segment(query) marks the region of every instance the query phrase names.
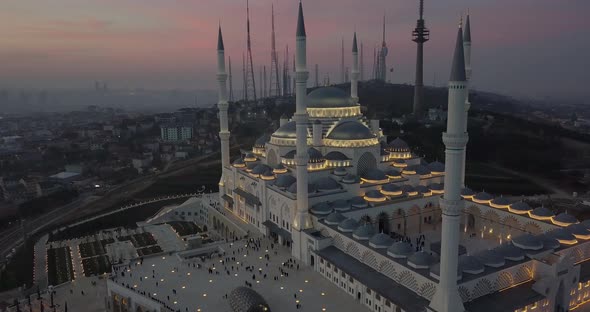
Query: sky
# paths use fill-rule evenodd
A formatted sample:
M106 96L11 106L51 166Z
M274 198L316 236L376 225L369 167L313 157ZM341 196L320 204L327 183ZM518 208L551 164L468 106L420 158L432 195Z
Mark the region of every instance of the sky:
M245 50L245 0L2 0L0 6L0 88L93 88L95 80L105 81L113 88L182 89L216 89L216 28L221 23L224 36L226 55L232 58L234 86L241 86L242 54ZM431 40L425 44L425 84L443 86L448 78L456 29L460 15L468 9L471 15L473 86L478 89L518 96L545 97L586 97L590 95L587 84L590 80L590 38L587 34L590 24L590 0L557 0L425 0L425 23L431 31ZM308 64L310 72L319 63L320 77L329 73L331 81L337 81L339 77L341 42L344 38L346 64L350 65L352 36L355 29L364 47L366 76L372 66L374 46L380 44L382 18L386 15L386 40L389 47L388 65L394 66L391 82L410 83L414 80L415 56L415 43L411 41L411 32L416 25L418 0L303 0L308 42ZM256 80L261 66L270 67L271 4L274 4L277 42L281 65L286 44L293 53L298 0L250 0L252 41Z

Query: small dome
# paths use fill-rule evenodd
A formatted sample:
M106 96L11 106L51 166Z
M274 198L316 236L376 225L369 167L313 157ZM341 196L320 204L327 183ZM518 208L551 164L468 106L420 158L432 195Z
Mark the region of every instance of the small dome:
M287 172L289 170L281 163L279 163L274 167L273 172L273 173L278 174L282 174Z
M381 156L385 156L389 155L389 153L386 149L382 148L380 150L380 154Z
M440 183L433 183L428 186L428 188L432 191L444 191L444 185Z
M481 201L490 201L494 198L493 197L491 194L484 192L479 192L481 193L477 193L474 197L474 200Z
M461 192L461 196L466 197L474 196L475 194L475 192L469 188L463 188Z
M375 229L369 222L358 227L353 233L353 237L358 240L367 240L375 234Z
M364 197L356 196L352 198L351 197L350 202L351 206L355 208L365 208L368 206L366 201L362 198Z
M508 199L502 196L498 197L497 197L492 200L491 203L492 204L496 206L505 207L509 206L511 203L512 202Z
M385 173L389 178L401 178L402 176L399 170L393 169L393 168L389 170Z
M427 167L423 165L419 165L414 168L416 174L421 175L427 175L431 174L431 170Z
M228 296L228 302L233 312L240 312L244 311L249 312L270 312L270 308L262 296L251 288L240 286L231 291Z
M264 164L258 164L252 169L251 173L255 175L260 175L268 171L271 172L272 170L273 169L269 166Z
M390 183L391 184L387 184L382 187L382 193L384 193L386 195L391 195L399 193L402 191L400 187L398 185Z
M537 235L538 239L539 239L543 242L544 248L552 249L556 249L560 247L561 245L557 239L553 237L548 236L544 234L540 234L542 235Z
M403 159L394 159L393 162L393 164L402 165L407 165L406 161Z
M474 255L480 262L486 266L496 268L503 266L505 262L503 255L498 252L494 250L484 250Z
M569 231L563 228L559 228L548 232L545 234L549 237L557 239L560 243L566 242L570 243L574 243L577 241L574 235Z
M325 155L325 159L327 160L336 161L342 161L349 160L349 158L344 154L338 151L331 151Z
M377 233L379 234L375 234L369 241L369 244L371 247L380 249L387 248L393 243L393 239L388 235L383 233Z
M388 179L386 175L383 171L380 170L375 168L370 168L372 169L369 169L364 173L362 177L364 180L373 181L381 181L386 180Z
M350 107L355 105L349 95L343 90L338 88L332 87L322 87L314 90L307 95L307 108L327 108L346 107Z
M385 200L385 196L380 192L377 190L371 190L365 193L365 198L368 200L380 201Z
M526 202L522 201L517 201L519 202L512 203L509 208L510 210L511 211L517 213L523 213L531 211L532 209Z
M581 222L584 226L585 226L590 229L590 219L588 219Z
M244 160L241 157L234 160L233 165L236 166L244 166L245 164Z
M347 218L338 212L332 212L324 221L325 223L331 225L337 225L339 224Z
M254 144L254 147L259 148L265 148L265 144L270 140L270 136L267 134L265 134L257 139Z
M407 262L409 266L418 269L427 269L431 265L434 260L434 258L428 253L424 251L419 251L408 257L408 258Z
M525 256L525 254L523 250L511 244L503 244L493 249L497 252L503 256L506 260L517 261L523 260Z
M310 210L313 214L320 215L327 215L331 213L332 213L333 210L329 204L325 202L321 202L312 206Z
M555 223L561 226L565 226L578 223L578 220L572 215L568 214L564 212L559 214L553 218L554 223Z
M343 183L350 184L358 183L360 182L359 178L355 175L351 174L347 174L342 180Z
M404 194L408 195L407 194L416 192L415 188L411 185L407 184L404 184L401 188L404 193Z
M467 255L461 255L459 258L459 266L462 270L463 273L474 274L479 274L484 272L485 268L484 266L476 257Z
M354 120L345 120L338 123L328 134L326 138L332 140L362 140L371 139L375 137L369 128L368 128L363 124L358 121Z
M415 190L421 194L430 194L431 192L431 191L428 187L421 185L419 185L415 187Z
M582 224L578 223L574 224L572 224L566 227L566 231L567 230L571 233L578 238L583 238L588 239L589 234L590 236L590 231L587 227Z
M262 176L260 177L266 178L264 179L270 180L275 178L274 174L272 170L268 170L266 171L260 175Z
M539 250L543 248L543 241L536 236L534 236L530 234L524 234L519 236L512 239L512 244L517 247L526 250Z
M337 167L339 168L334 169L333 174L337 176L346 176L347 174L347 173L346 169L342 167Z
M411 175L418 174L418 172L420 165L411 165L406 167L402 170L402 174L407 175Z
M320 163L324 161L325 161L324 157L320 151L312 147L308 149L309 162L312 163Z
M294 121L290 121L285 124L275 131L272 135L273 137L282 138L295 139L296 137L296 122Z
M257 157L252 153L251 154L250 152L245 154L244 161L249 162L257 161Z
M440 280L440 262L438 263L436 263L431 266L430 267L430 276L435 278L438 280ZM460 280L462 277L462 267L461 269L459 263L457 266L457 280Z
M251 162L249 163L248 163L246 167L249 172L253 171L259 164L255 162Z
M339 231L343 232L348 233L352 232L359 226L357 221L353 219L349 218L339 223L338 228Z
M292 150L288 152L283 156L282 157L282 158L287 159L294 159L296 154L296 150Z
M553 212L548 209L544 207L537 207L539 208L535 208L531 213L532 216L543 217L541 218L546 218L554 216Z
M347 200L341 199L337 199L339 200L335 200L332 204L332 207L337 211L345 211L350 210L350 204Z
M401 241L392 244L387 250L388 255L394 258L405 258L413 253L414 249L413 248L409 243Z
M398 137L390 142L388 146L388 150L391 152L410 152L410 149L407 143L403 140Z
M435 172L440 173L445 172L445 166L443 163L436 161L429 164L428 163L428 168L431 172Z
M287 188L291 185L296 182L296 178L290 175L280 175L276 180L274 184L276 186L282 188Z
M341 189L342 188L340 184L330 177L322 177L315 181L316 186L319 191L325 191Z
M288 187L287 191L291 193L296 194L297 192L297 183L293 183ZM312 194L316 192L316 187L314 184L310 183L308 185L308 194Z

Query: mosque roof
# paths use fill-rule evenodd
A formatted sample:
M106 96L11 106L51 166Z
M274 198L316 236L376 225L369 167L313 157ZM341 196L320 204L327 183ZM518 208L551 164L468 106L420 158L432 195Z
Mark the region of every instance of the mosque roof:
M363 208L367 207L367 202L360 196L354 196L356 197L352 197L350 200L351 205L356 208Z
M376 190L369 190L371 191L367 191L365 194L366 197L372 199L381 199L385 198L383 194L380 191Z
M375 234L375 230L373 226L369 223L364 223L366 224L361 225L356 229L354 230L353 235L354 238L360 240L367 240L372 236Z
M350 210L350 203L346 200L342 199L338 199L332 202L332 207L337 211L345 211Z
M521 249L511 244L507 243L501 245L494 248L494 250L503 256L506 260L517 261L524 259L525 255L524 251Z
M362 140L375 138L373 134L370 129L360 122L355 120L345 120L338 123L328 134L326 138L333 140Z
M355 175L351 174L347 174L342 180L343 183L350 184L357 183L359 182L359 178Z
M578 222L578 220L572 215L564 212L555 216L553 219L555 221L567 224L574 224Z
M374 181L379 181L386 180L387 178L386 174L381 170L376 168L371 168L366 171L362 176L363 179Z
M466 187L461 190L461 195L464 196L471 196L475 195L475 192L469 188Z
M287 191L291 193L296 194L297 192L297 183L293 183L288 187ZM316 193L317 189L315 185L315 184L309 183L308 186L308 194Z
M506 263L502 254L495 250L484 250L474 255L480 262L486 266L497 268L502 266Z
M511 204L511 202L509 199L502 196L494 198L491 202L493 204L503 206L507 206Z
M236 165L240 165L244 164L244 160L240 157L241 158L236 158L238 159L234 160L233 164Z
M430 171L433 172L444 172L445 170L445 165L442 163L438 161L434 161L427 166Z
M307 97L308 101L308 108L326 108L347 107L356 106L352 100L349 95L344 90L334 87L321 87L316 89L309 93Z
M475 274L479 274L483 272L484 272L485 268L481 261L476 258L477 257L466 255L461 255L459 258L459 266L462 270L463 273Z
M539 250L543 248L544 247L543 240L537 236L532 235L527 233L516 237L512 239L512 244L519 248L526 250Z
M527 211L531 211L532 209L526 202L522 201L518 201L518 202L513 203L510 205L510 209L518 211L523 211L523 212Z
M265 172L260 175L267 178L274 178L274 174L272 170L266 170Z
M271 171L272 173L272 168L269 166L265 164L258 164L252 169L251 173L257 175L259 175L264 173L267 171Z
M285 124L277 129L272 135L273 137L282 138L286 138L295 139L296 137L296 122L294 121L290 121Z
M560 229L555 229L550 231L545 234L549 237L555 238L559 241L571 241L575 240L575 237L571 232L564 228L558 228Z
M388 184L384 185L383 184L382 190L386 192L397 192L401 191L401 187L395 184L391 183Z
M427 194L431 192L429 188L423 185L417 185L415 188L415 190L422 194Z
M388 255L395 258L405 258L410 255L414 252L413 248L409 243L401 241L400 241L393 243L387 250Z
M421 175L427 175L431 173L431 170L426 166L422 165L418 165L412 168L416 171L416 174Z
M419 251L415 253L408 257L407 263L412 267L419 269L424 269L429 267L434 261L434 257L433 257L428 253L424 251Z
M588 219L581 222L581 224L582 224L588 228L590 228L590 219Z
M339 224L347 218L340 213L338 212L333 212L327 216L325 220L325 223L331 225L335 225Z
M394 178L397 177L401 177L401 175L400 171L392 168L392 169L387 170L385 174L390 177Z
M312 147L308 149L309 162L311 163L315 163L322 162L325 160L324 157L320 151Z
M559 242L556 238L543 234L539 234L541 235L537 235L538 239L542 241L544 246L544 248L556 249L560 247L561 244Z
M388 235L384 233L378 233L371 237L369 241L369 245L374 248L387 248L393 243L393 239Z
M342 161L345 160L349 160L349 158L344 154L338 151L331 151L325 155L325 159L328 160L338 161L338 160Z
M289 159L294 159L296 154L296 150L292 150L288 152L283 156L282 157L282 158Z
M566 231L567 230L571 233L576 236L585 236L590 235L590 231L585 225L578 223L574 224L572 224L566 227Z
M351 232L355 230L358 226L358 222L356 220L349 218L339 223L338 227L338 231L339 230L343 232Z
M346 176L348 174L345 168L341 167L336 167L338 168L334 169L333 174L339 176Z
M439 191L443 191L444 189L444 185L440 183L433 183L428 186L430 190Z
M398 137L397 138L391 141L388 145L388 147L389 151L394 152L409 152L410 150L409 146L405 141Z
M290 175L279 175L274 183L275 186L282 188L286 188L296 182L296 178Z
M266 143L270 140L270 135L266 134L264 134L255 141L254 146L258 148L264 148Z
M331 206L327 203L326 202L323 202L316 204L311 207L310 211L315 214L320 215L326 215L330 214L333 210Z
M544 207L539 207L532 210L531 214L540 217L550 217L554 215L554 213L548 209Z
M479 200L485 201L494 199L492 198L494 197L490 194L485 192L479 192L481 193L477 193L474 197L474 199Z
M322 177L315 181L318 190L323 191L340 189L342 188L340 184L330 177Z
M405 184L401 186L402 191L407 194L408 193L414 192L416 191L414 187L411 185L409 184Z

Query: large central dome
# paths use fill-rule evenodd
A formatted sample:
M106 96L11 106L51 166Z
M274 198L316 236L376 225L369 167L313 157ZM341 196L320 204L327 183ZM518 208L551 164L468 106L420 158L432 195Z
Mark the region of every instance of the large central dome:
M321 87L323 88L318 88L308 94L308 108L327 108L348 107L355 106L354 102L346 92L340 89L333 87Z

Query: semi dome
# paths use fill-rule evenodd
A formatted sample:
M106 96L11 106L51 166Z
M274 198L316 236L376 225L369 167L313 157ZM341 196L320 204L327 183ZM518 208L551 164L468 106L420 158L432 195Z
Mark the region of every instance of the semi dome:
M407 143L403 140L398 137L390 142L388 145L388 151L393 152L410 152L410 149Z
M337 212L332 212L324 221L325 223L331 225L337 225L339 224L346 219L341 213Z
M350 184L358 183L360 182L359 178L355 175L351 174L347 174L342 180L343 183Z
M341 199L337 199L339 200L335 200L332 204L332 207L337 211L345 211L350 210L350 204L347 200Z
M509 208L509 211L518 214L523 214L528 212L532 210L532 209L526 202L522 201L517 201L519 202L512 203Z
M270 135L266 134L257 139L254 144L254 147L259 148L264 148L266 143L270 140Z
M313 214L320 215L327 215L331 213L332 213L333 209L332 208L329 204L325 202L321 202L312 206L310 210Z
M474 255L480 262L486 266L496 268L503 266L505 262L503 255L498 252L494 250L484 250Z
M384 233L378 233L373 236L369 241L369 245L374 248L381 249L388 248L393 243L393 239L388 235Z
M467 255L461 255L459 258L459 266L462 270L463 273L475 274L479 274L484 272L485 268L484 266L476 257Z
M347 171L343 167L339 167L335 169L334 168L333 174L337 176L345 176L347 175Z
M341 189L341 185L333 179L330 177L322 177L315 181L316 186L319 191L327 191L332 190Z
M292 150L288 152L283 156L282 157L282 158L287 159L294 159L296 154L296 150Z
M523 260L525 256L525 254L523 250L511 244L503 244L493 249L497 252L503 256L506 260L517 261Z
M370 168L372 169L368 169L362 176L362 179L367 182L378 182L387 180L388 178L384 172L379 169L375 168Z
M342 161L349 160L349 158L344 154L338 151L332 151L328 153L327 153L324 158L327 160L336 161Z
M240 286L231 291L228 297L228 302L233 312L269 312L271 311L269 306L264 299L259 293L248 287Z
M293 194L296 194L297 192L297 183L293 183L288 187L287 191ZM308 194L312 194L316 192L317 190L315 185L311 183L309 183L308 186Z
M351 197L350 202L351 206L355 208L365 208L368 206L367 202L362 198L364 197L356 196L352 198Z
M282 138L295 139L296 137L296 122L294 121L290 121L285 124L277 129L272 135L274 137L278 138Z
M358 226L358 222L356 220L349 218L339 223L338 228L339 231L347 233L353 232Z
M324 157L320 151L312 147L308 149L309 162L312 163L320 163L325 161Z
M252 169L251 174L258 175L260 175L268 171L271 172L272 172L272 168L269 166L265 164L258 164Z
M375 234L375 230L373 226L369 223L367 223L360 226L354 231L352 237L358 240L367 240Z
M407 262L409 266L414 268L417 269L428 269L434 260L434 258L428 253L424 251L419 251L408 257L408 258Z
M517 247L526 250L539 250L543 248L544 246L543 241L536 236L534 236L531 234L524 234L519 236L512 239L512 244Z
M307 108L326 108L347 107L356 106L352 100L348 94L343 90L338 88L332 87L322 87L314 90L307 95Z
M376 138L368 127L358 121L354 120L345 120L338 123L328 134L326 138L330 140L362 140L371 139Z
M578 223L578 220L572 215L568 214L564 212L559 214L553 218L553 223L560 226L567 226L569 225Z
M296 178L290 175L280 175L276 180L274 184L276 186L282 188L286 188L290 186L294 183L296 182Z
M444 173L445 171L445 165L442 163L438 161L434 161L427 166L430 171L434 173Z
M395 258L405 258L412 254L414 250L412 246L408 243L406 242L400 241L392 244L387 250L387 254L392 257Z

